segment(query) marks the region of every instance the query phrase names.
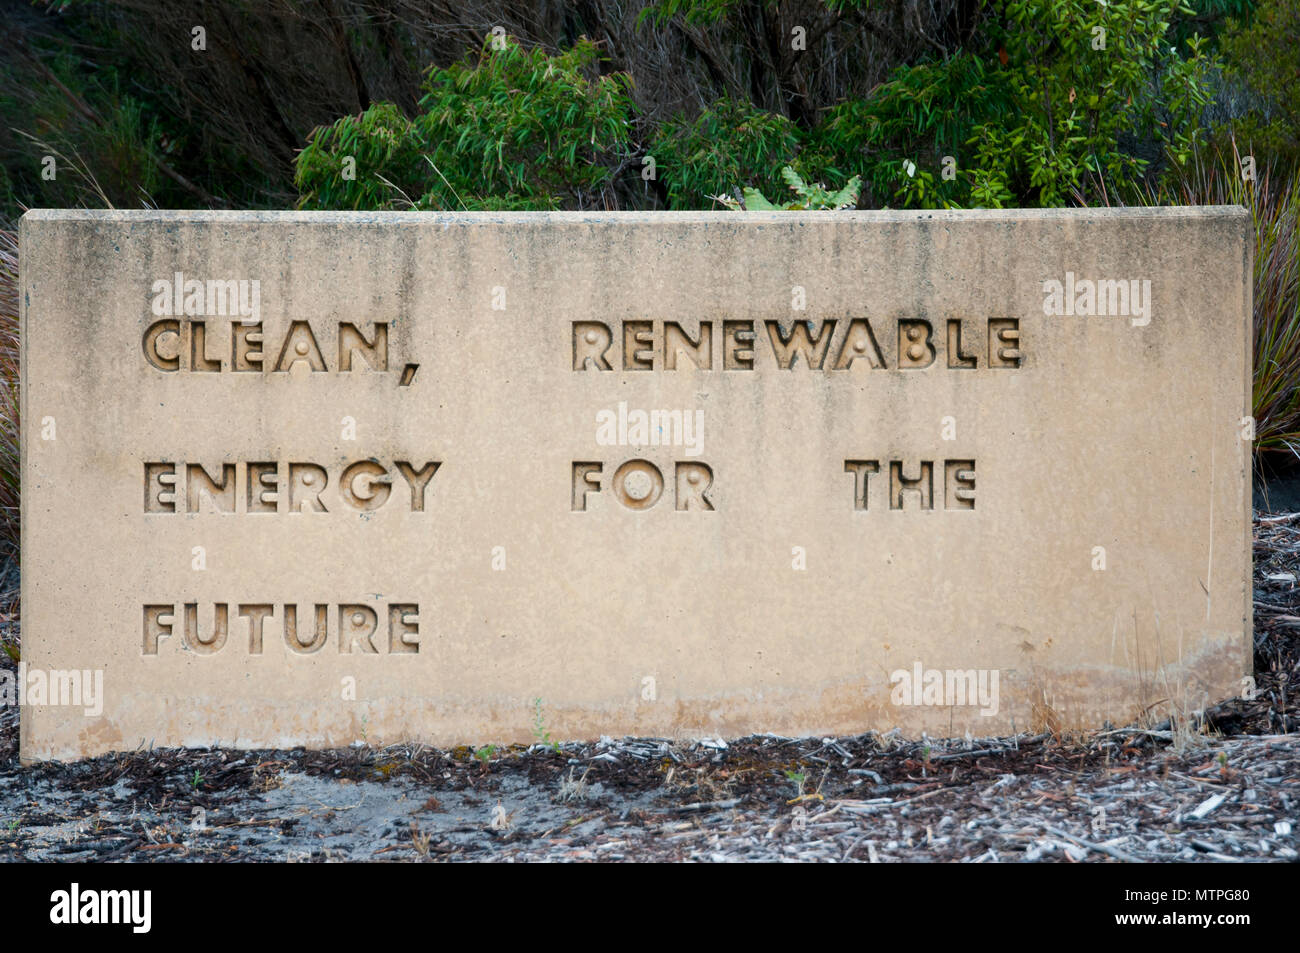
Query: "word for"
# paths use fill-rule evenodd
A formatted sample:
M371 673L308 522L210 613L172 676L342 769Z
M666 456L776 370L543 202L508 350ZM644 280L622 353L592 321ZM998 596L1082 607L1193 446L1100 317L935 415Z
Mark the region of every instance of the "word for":
M609 486L613 496L625 507L632 510L649 510L662 497L665 486L664 472L648 460L634 459L624 463L615 470ZM675 501L674 509L678 511L697 510L713 511L714 507L705 494L713 486L713 469L702 462L676 462L674 474ZM601 492L604 488L601 481L604 465L600 462L573 462L572 467L572 511L585 512L588 508L587 495Z
M888 509L893 510L904 510L906 496L914 494L921 510L934 510L934 476L935 466L933 461L921 461L914 477L905 475L903 461L891 459L888 463ZM969 459L943 461L943 510L973 510L975 506L975 462ZM854 509L863 511L869 508L871 477L880 472L880 462L876 460L846 460L844 466L845 472L854 474ZM880 488L878 484L875 493L878 499Z
M951 670L923 669L921 661L915 661L911 671L899 669L891 673L891 702L897 706L932 706L949 707L980 706L980 716L992 716L997 714L999 707L999 670Z
M28 666L27 662L19 662L16 671L0 670L0 706L47 705L53 706L82 707L84 716L94 717L103 713L103 670L45 670Z
M288 372L301 361L313 372L352 372L354 365L353 356L358 353L373 371L387 371L389 367L388 326L387 322L373 322L373 334L369 340L353 322L337 321L336 334L329 336L337 345L332 352L333 362L327 362L316 334L309 321L291 321L282 339L268 342L261 322L219 323L210 331L206 321L165 318L149 325L141 336L144 358L155 369L166 372Z
M934 325L923 319L896 320L896 348L890 348L894 361L888 363L870 319L864 318L795 321L786 332L778 321L722 320L720 336L714 333L718 323L703 319L694 338L679 323L670 321L624 320L617 337L609 325L599 321L573 321L573 369L581 372L589 367L604 371L674 370L689 365L700 370L754 370L759 339L767 341L776 368L787 370L800 366L815 370L848 371L859 359L872 369L922 370L936 364L939 352ZM1019 318L994 317L987 319L987 367L1016 368L1021 366ZM949 319L946 324L945 364L949 369L975 369L980 357L965 348L962 319ZM621 355L611 363L610 352L617 349Z
M330 473L324 465L305 462L287 462L281 479L281 462L220 463L220 477L215 476L198 463L144 462L144 513L198 513L205 498L217 513L247 513L272 513L329 512L329 508L321 498L330 484ZM391 496L393 480L387 468L372 458L346 464L338 476L336 497L345 505L359 511L375 511L384 505ZM408 486L411 512L424 512L427 487L442 463L432 460L418 469L407 461L393 461L394 468ZM183 472L185 481L183 493L179 477ZM241 467L244 479L236 478Z
M1043 311L1044 315L1067 316L1130 316L1134 326L1145 326L1151 322L1151 283L1150 279L1108 280L1077 279L1072 271L1066 273L1064 282L1053 279L1044 282L1042 288L1044 294Z
M683 446L687 456L698 456L703 450L704 410L627 410L627 403L620 401L616 411L604 408L596 413L596 443L601 446Z
M255 321L260 320L260 280L210 279L186 279L182 272L177 271L171 280L161 279L151 285L152 296L151 309L154 316L226 316Z
M314 604L314 613L299 624L299 604L284 604L280 607L284 642L292 653L302 655L313 654L324 647L332 634L336 636L339 654L380 654L374 639L379 629L380 612L365 603L337 604L336 624L330 627L329 604ZM185 603L179 609L174 604L147 604L143 606L143 655L158 655L160 639L170 638L180 616L182 647L199 655L214 655L226 645L230 631L230 603L214 603L211 609L212 624L204 630L200 625L198 603ZM387 636L379 644L387 644L387 654L419 654L418 603L388 603L386 612ZM273 603L241 603L235 606L236 615L245 620L250 655L262 655L266 622L276 614ZM307 617L310 613L304 609L301 615Z

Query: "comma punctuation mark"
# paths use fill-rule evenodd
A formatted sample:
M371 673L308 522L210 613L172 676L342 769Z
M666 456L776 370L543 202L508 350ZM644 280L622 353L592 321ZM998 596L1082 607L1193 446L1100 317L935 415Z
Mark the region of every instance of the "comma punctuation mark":
M419 363L407 363L404 368L399 383L399 387L409 386L413 381L419 366Z

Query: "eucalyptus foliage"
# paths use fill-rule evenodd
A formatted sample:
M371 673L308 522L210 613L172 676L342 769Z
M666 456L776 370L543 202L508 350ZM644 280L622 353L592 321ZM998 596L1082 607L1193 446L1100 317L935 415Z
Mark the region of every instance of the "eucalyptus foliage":
M1200 36L1188 39L1181 53L1167 38L1174 15L1193 12L1177 0L987 0L990 18L981 47L901 68L868 98L850 100L832 110L809 138L826 166L863 175L877 202L922 207L1062 206L1074 195L1126 194L1186 163L1203 137L1198 115L1209 99L1209 72L1213 65Z
M615 165L625 157L632 115L628 76L618 73L590 78L600 54L586 39L554 57L539 49L525 50L513 39L488 37L476 61L428 71L420 104L423 114L407 119L393 103L377 103L357 116L346 116L314 133L297 161L296 178L303 208L393 209L552 209L581 202L608 182Z

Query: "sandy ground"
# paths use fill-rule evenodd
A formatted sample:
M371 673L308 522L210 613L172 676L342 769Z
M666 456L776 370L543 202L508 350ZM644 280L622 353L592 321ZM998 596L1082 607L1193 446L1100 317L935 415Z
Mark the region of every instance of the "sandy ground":
M1043 736L965 741L949 747L877 738L708 740L689 744L607 739L594 745L537 746L476 758L470 753L408 747L321 752L154 751L66 766L19 767L11 758L0 771L0 860L346 861L351 860L678 860L1227 861L1296 861L1300 847L1300 736L1199 739L1181 756L1161 734L1116 731L1080 745Z

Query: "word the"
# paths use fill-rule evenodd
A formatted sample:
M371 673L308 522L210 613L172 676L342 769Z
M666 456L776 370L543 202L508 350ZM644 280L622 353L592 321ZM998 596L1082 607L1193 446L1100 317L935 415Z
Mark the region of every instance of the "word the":
M294 654L305 655L315 653L325 646L333 630L340 654L378 654L380 650L373 640L379 629L379 613L368 604L337 604L335 615L336 624L331 628L329 604L315 604L313 612L299 629L299 604L280 604L284 643ZM212 604L210 616L205 610L204 617L213 620L205 632L200 625L198 603L185 603L178 609L174 604L148 604L143 606L143 655L158 655L160 640L172 636L180 616L182 648L200 655L214 655L226 645L230 631L230 602ZM419 654L418 603L388 603L386 613L388 654ZM235 608L236 614L246 621L249 655L263 655L265 622L276 615L273 603L240 603ZM304 606L303 616L309 616Z
M1131 316L1133 326L1145 326L1151 322L1151 283L1150 279L1108 280L1077 279L1072 271L1066 273L1064 283L1053 279L1044 282L1042 288L1044 294L1043 311L1044 315L1067 316Z
M890 674L892 704L899 706L925 706L958 707L980 705L980 716L997 715L999 704L999 670L951 670L923 669L921 661L916 661L911 671L897 670Z
M185 279L183 272L174 272L173 280L163 279L155 281L151 287L154 296L151 305L152 313L156 316L184 315L191 316L229 316L254 321L260 320L260 280L208 279Z
M758 339L767 341L776 367L785 371L800 366L814 370L847 371L859 360L872 369L890 368L873 327L867 318L796 321L785 332L778 321L723 320L715 349L715 321L701 320L695 338L673 321L627 320L621 322L619 369L624 371L675 370L688 364L700 370L755 370ZM922 370L936 363L939 351L933 325L925 319L899 319L892 368L900 370ZM574 321L573 326L573 370L615 370L608 353L615 347L615 334L609 325L599 321ZM1019 318L995 317L987 319L987 364L995 369L1021 367ZM975 369L980 357L966 350L961 319L949 319L946 328L946 366L951 369Z
M628 509L646 510L654 506L663 494L665 483L663 472L654 464L642 458L624 462L614 473L610 485L614 497ZM706 464L698 462L676 462L675 467L675 511L696 510L713 511L714 507L705 494L713 485L713 469ZM587 512L587 495L603 490L600 478L605 465L600 462L574 462L572 466L572 511Z
M81 890L78 883L73 882L68 890L54 891L51 895L50 922L54 924L130 924L136 934L148 933L151 928L151 890Z
M213 476L200 463L144 462L144 513L199 513L204 498L219 513L242 513L272 513L329 512L329 508L321 498L331 481L328 469L318 463L287 462L285 479L281 481L281 464L276 461L219 464L220 478ZM386 467L371 458L347 464L338 476L336 497L356 511L374 511L385 505L392 492L392 479ZM393 466L409 487L411 512L424 512L426 489L442 463L431 460L418 469L407 461L394 461ZM183 494L180 479L181 472L186 477ZM241 467L244 479L236 478Z
M0 671L0 706L41 705L82 707L84 716L94 717L103 713L103 670L44 670L28 666L27 662L19 662L16 673L8 670Z
M601 446L684 446L687 456L698 456L703 449L704 410L698 410L628 410L626 402L620 401L617 410L603 409L596 413L596 443Z
M905 494L915 494L921 510L934 510L934 461L920 461L916 477L905 476L903 460L890 460L889 464L888 507L891 511L905 509ZM974 510L975 461L967 460L943 460L943 510ZM870 478L880 471L880 462L876 460L846 460L844 466L845 472L854 474L854 510L868 510ZM876 492L877 498L880 490L878 485Z

